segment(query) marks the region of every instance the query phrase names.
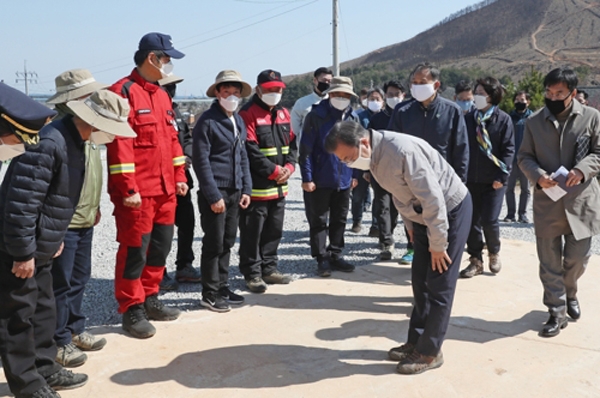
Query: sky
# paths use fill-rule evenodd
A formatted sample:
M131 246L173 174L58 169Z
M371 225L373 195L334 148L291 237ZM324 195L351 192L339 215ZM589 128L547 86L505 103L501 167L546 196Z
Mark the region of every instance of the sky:
M256 85L256 77L263 69L274 69L285 75L307 73L319 67L332 65L332 0L95 0L35 0L17 1L4 0L0 7L3 16L0 31L4 55L0 67L0 80L25 92L24 81L16 82L18 72L23 73L25 61L28 71L37 73L29 87L29 94L54 94L54 77L68 69L88 68L99 82L110 84L129 74L134 66L133 57L141 37L150 31L171 34L175 48L187 54L182 60L174 60L174 74L186 79L178 86L177 96L202 96L222 69L236 69L251 86ZM376 49L407 40L434 25L449 15L479 1L475 0L430 0L424 3L410 0L339 0L340 9L339 40L339 58L341 62L361 56Z

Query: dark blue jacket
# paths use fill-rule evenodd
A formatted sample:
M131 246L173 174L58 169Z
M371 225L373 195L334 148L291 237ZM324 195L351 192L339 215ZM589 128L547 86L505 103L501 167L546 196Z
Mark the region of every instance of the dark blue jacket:
M379 112L375 114L371 117L369 127L376 130L387 130L389 125L390 120L393 112L393 109L386 104L384 108Z
M237 113L233 114L239 134L235 134L232 122L215 100L210 108L203 113L194 128L193 133L193 165L199 184L199 190L211 205L223 198L218 188L239 190L244 194L251 195L252 185L248 160L245 143L247 135L245 125L242 119Z
M525 112L520 113L515 110L513 110L510 114L514 127L514 131L515 137L514 139L515 143L515 154L513 162L516 166L517 160L517 154L520 148L523 139L526 119L534 113L531 109L527 108Z
M331 106L330 101L326 100L314 105L305 118L301 140L299 163L303 182L314 182L318 188L349 189L352 181L352 170L345 165L333 154L327 153L324 148L325 138L335 123L344 120L359 122L358 118L354 111L350 108L343 112Z
M58 250L70 223L81 192L85 171L85 158L84 143L79 133L72 122L72 117L65 117L46 126L39 132L40 140L38 144L27 147L26 152L11 161L0 189L0 251L7 253L16 261L24 261L34 258L36 265L45 265L50 261Z
M370 127L370 121L372 117L376 114L369 109L361 109L355 112L362 126L366 129Z
M467 182L472 183L487 183L491 184L495 181L506 183L509 174L504 173L481 149L477 140L475 115L477 111L472 111L465 116L469 138L470 154L469 170ZM488 132L492 146L492 152L497 158L505 163L510 171L515 156L514 145L514 128L510 116L496 106L491 117L486 122L486 129Z
M469 148L466 128L462 110L457 104L438 95L430 104L426 110L415 98L402 102L396 106L392 115L388 129L394 131L405 133L424 139L448 161L462 181L466 183L469 164Z

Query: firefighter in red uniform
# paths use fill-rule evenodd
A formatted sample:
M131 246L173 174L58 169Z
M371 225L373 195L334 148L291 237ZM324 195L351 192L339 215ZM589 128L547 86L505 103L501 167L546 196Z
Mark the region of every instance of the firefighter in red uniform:
M280 105L284 85L280 73L272 70L265 70L258 75L255 93L250 102L245 105L239 113L246 125L247 131L246 145L250 166L252 181L251 205L240 213L240 271L245 277L247 286L251 292L261 293L267 290L267 284L288 284L291 280L290 276L281 273L277 268L277 252L283 230L285 198L288 192L287 181L295 170L296 148L295 136L291 128L289 111Z
M137 134L135 139L116 139L107 146L107 159L109 171L108 191L115 208L114 212L119 246L116 259L115 290L119 313L123 313L122 328L136 338L149 338L157 332L149 320L163 321L176 319L181 312L176 308L164 306L158 299L159 286L173 238L176 201L176 195L185 195L188 189L184 167L186 161L179 143L170 97L156 82L172 73L171 58L180 59L185 55L173 47L170 36L159 33L149 33L142 37L134 57L136 67L131 74L115 83L110 89L128 99L131 109L128 122Z

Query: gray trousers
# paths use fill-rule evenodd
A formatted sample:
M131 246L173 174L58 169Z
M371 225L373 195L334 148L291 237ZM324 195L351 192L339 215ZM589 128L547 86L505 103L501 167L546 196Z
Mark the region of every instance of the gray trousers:
M566 318L566 298L576 298L577 290L577 281L583 274L587 266L591 253L591 237L577 241L572 234L568 235L562 235L552 238L544 238L536 237L538 257L540 261L539 275L544 288L543 303L548 307L550 314L558 318Z

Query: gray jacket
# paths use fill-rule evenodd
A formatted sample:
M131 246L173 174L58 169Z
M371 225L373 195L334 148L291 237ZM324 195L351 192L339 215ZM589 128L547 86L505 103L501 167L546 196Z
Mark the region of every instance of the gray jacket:
M595 177L600 171L600 112L593 108L581 105L578 101L573 101L573 106L563 131L559 133L559 124L555 117L545 107L530 117L526 122L523 140L517 157L519 167L534 186L533 201L534 224L536 236L543 238L551 238L571 232L577 240L590 237L600 232L600 188ZM568 170L576 168L584 174L584 180L557 202L552 201L536 183L543 174L550 175L562 165ZM576 150L583 145L586 149L587 156L576 163ZM565 231L565 217L568 224Z
M449 223L446 215L464 200L469 192L449 163L444 159L441 154L424 140L410 135L388 131L382 131L370 130L372 150L370 170L372 175L383 188L392 194L396 206L403 219L407 229L411 231L413 222L427 226L430 248L434 251L445 251L448 246L448 235Z

